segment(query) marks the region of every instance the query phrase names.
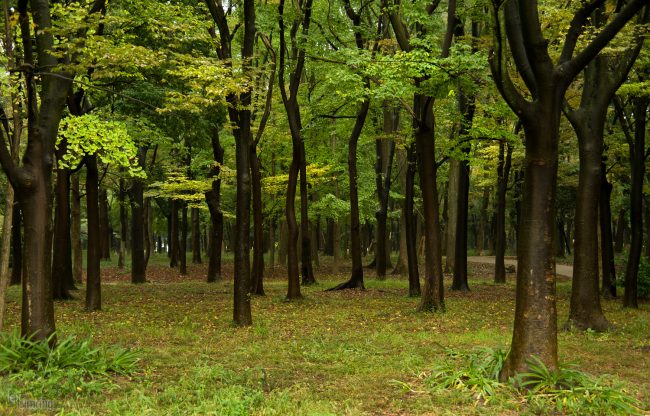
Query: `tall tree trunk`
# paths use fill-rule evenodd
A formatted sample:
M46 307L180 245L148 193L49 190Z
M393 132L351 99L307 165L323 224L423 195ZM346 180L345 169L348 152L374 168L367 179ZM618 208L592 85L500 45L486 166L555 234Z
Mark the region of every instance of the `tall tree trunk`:
M144 242L145 236L144 199L144 184L142 180L138 178L134 178L132 183L130 195L131 199L131 212L132 216L131 231L131 282L137 284L146 282L146 276L145 252ZM147 149L144 146L139 148L138 162L140 167L144 169L145 165Z
M54 230L53 258L52 262L53 294L54 299L72 299L69 289L74 288L74 283L72 267L72 254L70 228L70 171L66 168L57 168L55 195L56 200ZM64 140L57 151L57 160L60 160L67 148Z
M461 166L461 162L455 158L450 159L449 176L449 180L447 188L447 222L445 231L446 235L445 241L446 245L445 271L448 273L453 273L455 260L456 234L457 230L458 200L457 196L459 191L459 182Z
M417 249L416 245L417 237L417 228L414 210L414 191L417 157L415 146L417 145L413 142L407 149L406 161L405 188L405 196L403 204L403 217L405 221L406 257L408 267L407 267L409 279L409 297L416 297L421 295Z
M601 163L601 174L599 206L599 211L601 242L602 274L602 283L601 292L605 298L612 298L616 297L616 274L614 258L614 251L612 233L611 196L613 186L607 179L605 162Z
M403 275L408 274L407 236L406 225L406 217L404 209L405 201L401 201L402 214L399 219L399 252L398 259L392 272L392 274L399 274ZM402 192L405 193L406 187L406 176L408 167L408 163L406 154L406 150L399 150L398 153L399 167L400 165L399 174L399 179ZM415 296L419 296L421 293L417 293Z
M481 205L480 216L477 235L476 244L476 248L479 256L483 255L484 249L485 249L486 231L488 224L489 220L488 215L488 209L490 201L490 194L491 190L488 186L483 189L483 195Z
M146 271L150 258L152 252L154 248L154 239L152 227L153 227L153 214L151 206L151 197L147 197L143 199L144 234L144 267Z
M83 267L83 257L81 237L81 197L79 183L79 174L74 174L71 178L71 229L72 251L73 273L74 279L76 283L82 283Z
M623 251L625 239L626 217L626 208L621 208L618 213L618 216L616 226L616 238L614 248L616 253L622 253Z
M125 179L120 178L119 183L119 191L118 195L119 207L120 229L120 249L118 259L118 268L124 268L126 260L126 248L128 236L128 215L126 198L127 194Z
M437 176L437 170L435 158L435 121L433 111L433 98L422 95L416 94L414 98L414 111L418 116L416 123L415 137L423 205L425 249L425 284L422 295L418 311L433 311L444 310L444 300L443 271L441 248L441 240L437 186L436 180Z
M92 311L101 310L101 285L100 262L101 254L99 208L99 176L97 166L97 156L93 155L86 158L86 166L87 170L86 179L86 190L88 234L87 264L86 302L85 307L87 311Z
M170 199L171 211L171 231L170 235L171 240L169 244L170 248L171 255L170 262L170 267L174 268L178 266L179 260L179 222L178 213L181 203L175 199Z
M257 295L264 296L263 282L264 274L264 230L262 206L261 165L257 153L255 145L252 145L250 153L251 163L252 202L253 218L253 260L251 280L251 292Z
M101 187L99 190L99 213L100 235L100 258L103 260L110 260L111 236L111 229L109 219L107 191Z
M388 206L390 199L391 171L395 148L395 143L391 135L395 133L399 126L399 113L397 109L391 107L384 103L383 110L383 132L385 137L381 140L376 140L376 166L375 166L377 193L379 201L379 207L376 213L377 227L377 233L375 250L376 268L377 278L384 279L386 275L386 270L388 266L390 252L389 237L387 229Z
M187 216L188 210L186 202L182 202L181 215L181 232L179 248L180 254L180 275L187 275L187 242L188 220Z
M218 128L214 128L211 140L214 160L216 164L212 167L210 175L213 179L211 189L205 193L206 201L209 209L211 222L211 240L207 279L208 282L214 282L222 279L221 272L221 256L223 237L223 215L220 208L220 194L221 180L219 176L220 171L220 167L223 162L224 150L220 144Z
M634 109L634 144L630 143L630 159L632 167L630 197L630 214L631 242L625 276L625 288L623 302L625 308L638 308L637 294L638 284L638 271L643 243L642 210L643 183L645 174L645 163L646 155L645 144L646 122L646 113L649 101L647 97L637 97L633 99Z
M301 230L301 263L302 285L311 285L316 283L313 270L311 245L315 243L311 241L309 226L308 203L309 200L307 178L306 171L306 156L304 140L301 140L300 145L300 200L301 222L300 226Z
M499 153L497 189L497 197L495 235L495 283L506 283L506 277L505 264L504 260L506 247L506 231L505 227L506 213L506 197L510 167L513 148L505 141L501 141Z
M193 258L192 260L193 264L202 264L201 253L201 244L200 223L199 210L196 206L191 209L192 235L192 248Z

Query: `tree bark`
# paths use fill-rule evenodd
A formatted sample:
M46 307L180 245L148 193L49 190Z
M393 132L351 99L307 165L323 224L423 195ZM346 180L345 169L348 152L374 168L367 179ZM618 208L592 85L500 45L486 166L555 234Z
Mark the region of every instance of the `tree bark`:
M387 227L388 207L390 199L391 171L395 148L395 142L391 136L398 130L399 124L399 113L397 109L391 107L386 103L384 103L383 110L383 133L385 137L380 140L376 140L376 167L375 165L377 193L379 202L379 208L376 213L377 229L375 252L377 279L384 279L390 258L390 242Z
M170 199L171 213L171 231L170 235L171 240L169 244L170 246L171 257L170 260L170 268L178 267L179 261L180 250L179 249L179 222L178 213L181 203L175 199Z
M145 231L144 226L145 222L144 213L144 184L142 180L138 178L133 178L130 194L131 202L131 215L132 219L131 228L131 282L135 284L146 283L146 271L144 247ZM138 163L141 168L145 168L147 149L144 147L139 147Z
M407 267L409 280L409 297L417 297L421 295L417 249L416 245L417 233L417 228L414 210L414 191L417 157L415 146L417 145L413 142L407 149L407 153L405 183L405 196L403 204L403 217L405 220L405 231Z
M101 285L100 262L101 254L99 208L99 176L97 166L97 155L86 156L86 166L87 170L86 179L86 190L88 234L87 262L86 300L85 307L87 311L92 311L101 310Z
M207 279L208 282L214 282L222 280L221 271L221 256L223 237L223 215L220 208L220 194L221 180L219 175L221 165L223 164L224 150L220 144L219 135L219 129L214 127L211 142L215 164L211 170L210 177L213 178L211 190L205 193L206 201L209 209L211 222L211 240Z
M449 180L447 188L447 211L446 236L445 240L446 246L445 252L446 256L445 261L445 271L448 273L453 273L455 260L456 234L457 230L458 200L457 196L459 191L459 181L461 166L460 160L453 158L450 160L449 175Z
M262 206L261 165L257 153L256 147L253 143L250 150L251 166L252 198L253 222L254 222L253 239L253 260L251 280L251 292L260 296L264 296L263 278L264 280L264 230Z
M71 229L72 251L73 273L74 279L76 283L82 283L83 267L83 257L81 237L81 197L79 183L79 174L74 174L71 178L71 191L72 195L71 210Z
M127 197L126 182L124 178L120 178L119 183L119 191L118 195L119 207L120 229L120 249L118 257L118 268L124 268L126 260L126 249L128 237L128 214L126 198Z
M61 168L57 167L56 172L55 196L56 200L54 230L52 270L53 284L53 295L54 299L60 299L64 300L72 298L69 290L74 288L74 283L72 267L72 257L71 238L70 231L71 227L70 218L70 170L67 168ZM67 146L64 139L57 150L57 160L60 160L67 150Z
M497 199L495 233L495 283L506 283L506 273L504 260L506 248L506 231L505 227L506 207L506 196L508 184L509 172L511 167L512 147L506 141L501 141L499 155L497 189Z
M100 240L100 258L103 260L110 260L111 236L111 230L108 209L109 211L107 194L106 190L100 187L99 192L99 208Z
M192 264L202 264L201 253L201 244L200 223L199 210L196 206L191 209L192 235L192 251L193 255Z
M186 202L182 202L181 213L181 221L180 228L181 226L180 235L181 233L180 240L179 248L180 256L180 266L179 270L181 275L187 275L187 242L188 220L187 216L188 210Z
M600 186L601 188L599 202L599 211L601 242L602 274L602 283L601 292L605 298L615 298L617 294L616 291L616 274L614 258L614 251L612 233L611 196L613 185L607 180L606 169L604 162L601 165L601 181Z

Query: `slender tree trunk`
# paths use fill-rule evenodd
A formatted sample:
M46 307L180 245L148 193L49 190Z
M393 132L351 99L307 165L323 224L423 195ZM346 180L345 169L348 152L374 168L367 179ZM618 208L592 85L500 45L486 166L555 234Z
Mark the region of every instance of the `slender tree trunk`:
M85 307L87 311L92 311L101 310L101 285L100 262L101 253L99 207L99 176L97 166L97 156L93 155L86 158L86 166L87 170L86 179L86 191L88 231L87 266L86 301Z
M188 220L187 215L188 211L187 204L183 202L181 210L181 234L179 247L180 255L180 275L187 275L187 242Z
M453 158L450 160L449 175L449 181L447 189L447 222L445 231L446 235L445 241L446 245L445 271L448 273L453 273L455 260L456 234L457 230L458 200L457 196L459 192L459 181L461 166L460 160Z
M488 224L488 210L490 199L490 194L491 190L488 186L483 189L483 195L482 199L478 229L476 243L476 248L479 256L483 255L484 250L485 246L486 235L486 231Z
M71 212L71 229L72 251L73 273L74 279L76 283L82 283L83 267L83 258L81 236L81 205L80 201L81 197L79 183L79 174L74 174L71 178L71 189L72 193Z
M390 258L390 244L387 226L388 208L390 197L391 171L395 148L395 143L391 135L398 130L399 122L399 114L397 110L390 107L385 102L383 110L383 132L386 137L381 140L376 140L376 183L379 202L379 208L376 213L377 227L376 248L375 253L377 278L384 279Z
M602 270L602 283L601 292L605 298L612 298L616 297L616 274L614 258L614 251L612 233L611 196L613 185L607 180L606 171L606 167L604 163L601 164L601 179L600 186L601 188L599 202L599 211L601 242Z
M120 230L120 249L118 259L118 268L124 268L126 260L126 247L128 236L128 215L126 197L127 193L125 180L121 178L119 181L119 192L118 196L119 206Z
M414 191L417 157L415 146L417 145L413 142L407 149L407 153L405 183L405 196L403 204L403 217L405 220L405 232L407 267L409 279L409 297L416 297L421 295L417 249L416 245L417 233L417 229L416 220L414 212Z
M144 234L144 241L145 245L144 250L144 267L146 271L148 265L151 254L153 249L154 241L153 231L152 230L153 214L151 206L151 199L147 197L143 199Z
M251 292L257 295L264 296L263 280L264 276L264 230L262 204L261 168L255 145L252 145L250 153L251 163L252 202L254 228L253 233L253 260L251 280Z
M622 253L624 245L625 239L626 216L626 212L625 208L621 208L619 211L616 226L616 239L614 248L616 253Z
M170 263L170 267L174 268L178 266L179 260L179 223L178 214L180 202L174 199L171 199L171 233L170 250L171 254Z
M144 184L142 180L138 178L134 178L132 183L130 195L131 199L131 212L132 216L131 231L131 282L137 284L146 282L146 277L145 250L144 243L145 237L144 196ZM145 164L147 149L142 146L139 150L138 164L144 169Z
M403 275L408 274L408 265L407 242L406 219L405 210L404 212L405 201L401 201L402 214L399 219L399 252L398 259L392 272L392 274L399 274ZM405 150L398 150L399 166L401 166L399 172L399 179L402 192L405 193L406 187L406 176L408 168L407 156ZM413 296L419 296L419 292L417 294Z
M111 235L108 213L108 201L106 189L100 188L99 191L99 213L100 235L100 258L103 260L110 260Z
M202 264L201 253L201 243L200 224L199 209L196 207L191 208L192 234L192 246L193 258L192 260L193 264Z
M497 198L495 233L495 283L506 283L506 277L505 264L504 260L506 247L506 231L505 227L506 213L506 196L508 183L509 173L511 165L512 147L506 142L502 141L500 145L498 169Z
M74 288L74 281L72 273L71 242L70 230L71 226L70 221L70 173L68 168L57 168L55 195L56 200L54 230L53 258L52 265L53 289L53 295L54 299L72 299L69 289ZM59 149L57 159L60 159L65 152L66 147L63 142Z
M220 171L220 167L223 162L224 150L220 144L218 128L214 128L211 140L214 160L217 164L212 170L210 176L213 178L211 190L205 193L206 201L209 209L211 222L211 240L207 279L208 282L214 282L222 279L221 272L221 256L223 237L223 215L220 208L220 192L221 180L219 176Z
M647 97L635 97L634 102L634 144L630 148L630 159L632 164L630 198L630 214L631 242L625 276L625 288L623 302L623 306L627 308L638 308L637 294L638 284L638 272L643 242L642 211L643 184L645 173L645 151L646 113L649 101Z
M307 177L306 172L306 156L304 140L300 140L300 200L301 222L300 226L301 230L301 248L302 246L301 258L302 285L311 285L316 283L313 270L311 245L315 243L311 239L309 228L308 201L309 201Z

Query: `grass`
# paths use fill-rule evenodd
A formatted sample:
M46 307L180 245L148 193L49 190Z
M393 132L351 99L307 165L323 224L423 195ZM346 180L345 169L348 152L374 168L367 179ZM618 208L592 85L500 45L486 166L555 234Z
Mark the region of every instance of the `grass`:
M95 344L137 349L142 370L136 375L115 380L116 387L103 393L67 395L53 400L57 411L66 415L118 414L123 415L246 415L313 415L510 414L535 413L539 411L514 398L482 404L460 392L428 388L426 377L446 360L450 349L467 352L477 347L506 348L510 340L514 306L514 285L496 286L488 279L489 266L471 267L470 294L447 292L446 314L423 314L414 312L418 300L407 297L407 280L395 278L377 282L371 271L366 271L366 291L323 292L347 276L328 274L327 258L317 274L318 285L303 288L304 300L285 302L286 283L282 269L269 270L270 279L265 282L266 297L253 297L254 326L242 329L232 326L232 280L211 284L204 283L205 266L191 266L189 277L181 277L164 265L164 259L157 259L148 272L151 283L135 286L129 284L127 272L111 268L104 269L103 312L83 312L84 291L77 292L77 300L56 303L57 329L62 336L92 337ZM559 340L561 360L575 363L582 370L595 375L608 374L624 383L629 392L649 408L650 398L650 304L644 303L638 311L623 310L618 301L603 301L606 314L617 329L606 333L560 332ZM0 413L38 414L38 410L13 407L5 395L7 380L0 381ZM7 323L10 331L19 324L19 289L12 286ZM566 279L558 283L560 325L567 319L570 284ZM226 276L231 276L231 264L225 264Z

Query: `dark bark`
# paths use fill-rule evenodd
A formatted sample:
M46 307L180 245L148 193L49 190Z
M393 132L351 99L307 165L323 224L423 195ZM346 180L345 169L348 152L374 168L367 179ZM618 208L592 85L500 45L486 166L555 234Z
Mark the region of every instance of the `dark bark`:
M376 163L375 167L377 194L379 202L379 208L376 213L377 227L375 253L377 278L381 279L385 278L388 265L390 258L390 245L387 227L388 207L390 199L390 191L392 166L395 149L395 142L391 136L398 130L399 124L399 113L397 109L389 107L385 102L383 110L383 133L385 137L376 141Z
M193 264L202 264L201 253L201 243L200 224L199 209L196 207L191 208L192 237L192 254L193 252L192 261Z
M180 262L179 269L180 275L187 275L187 254L188 220L187 216L188 210L187 204L183 202L181 210L181 222L180 226L181 230L180 242L179 246L180 258L179 257Z
M621 208L618 213L616 225L616 238L614 246L615 252L621 254L623 251L625 239L626 217L626 208Z
M17 203L16 202L12 220L12 271L10 285L18 285L22 283L23 260L22 249L23 245L22 230L22 214Z
M118 201L119 205L120 233L120 249L118 255L118 268L124 268L126 260L126 248L128 237L128 214L126 197L127 199L126 180L121 178L119 181Z
M219 141L219 132L217 128L214 128L211 140L214 160L216 164L211 170L210 177L213 178L211 190L205 193L206 201L209 209L211 222L211 240L207 279L208 282L214 282L222 279L221 272L221 256L223 237L223 215L220 208L220 194L221 180L219 176L220 171L220 167L223 162L224 150Z
M488 209L490 202L490 196L491 188L485 187L483 191L478 228L477 234L476 245L477 252L479 256L483 255L487 234L486 230L487 230L489 220L488 215Z
M71 299L72 297L69 290L74 288L74 281L72 273L72 245L70 231L71 227L70 216L70 173L69 169L63 168L57 168L55 196L56 200L54 230L52 270L53 284L53 295L54 299ZM66 145L62 142L57 153L57 160L59 160L66 151Z
M406 255L407 259L409 283L409 297L415 297L420 296L421 292L418 265L418 257L416 247L416 240L417 236L415 215L414 210L414 191L417 157L414 142L407 149L405 187L405 198L403 204L403 215L405 223Z
M73 271L74 279L76 283L82 283L83 265L83 258L81 238L81 209L79 179L79 175L77 174L71 176L71 228L72 253Z
M252 201L253 219L254 224L253 237L253 261L251 279L251 292L257 295L264 296L264 290L263 284L264 274L264 230L262 206L261 165L257 153L255 145L252 145L250 154L251 160Z
M506 273L504 260L506 248L506 226L505 222L506 212L506 196L508 185L509 172L511 167L512 147L507 142L503 141L500 143L499 160L497 171L498 172L497 189L497 203L495 217L496 215L495 230L495 283L506 283Z
M134 177L130 191L131 209L131 282L137 284L146 282L146 274L145 252L144 242L145 236L144 199L144 184L142 180ZM139 166L144 170L147 150L145 147L140 147L138 157Z
M171 254L170 261L170 268L178 267L180 250L179 249L179 220L178 216L181 203L175 199L170 199L171 213L171 226L169 248Z
M85 307L87 311L92 311L101 310L101 284L100 261L101 254L100 240L99 207L99 176L97 166L97 155L86 156L86 194L87 216L88 232L87 263L86 300Z
M435 159L435 121L433 111L433 98L417 94L414 98L414 112L418 116L415 122L415 137L421 189L423 204L422 210L424 219L425 281L425 285L422 294L421 300L418 311L444 311L444 293L441 237L439 219L439 207L437 187L437 167Z
M646 153L645 149L646 115L649 101L647 97L635 97L633 101L634 109L634 142L630 142L631 181L630 196L630 218L631 240L625 276L623 306L627 308L638 308L637 292L638 288L638 271L642 249L643 239L642 217L643 209L643 184L645 173L645 165Z
M110 260L111 236L111 229L109 219L109 211L107 193L105 189L101 188L99 190L99 213L100 235L100 258L103 260Z
M602 279L601 292L605 298L612 298L616 297L616 274L614 258L611 206L611 195L613 187L611 183L607 180L606 167L604 163L601 164L601 179L599 205L599 211L601 243Z

